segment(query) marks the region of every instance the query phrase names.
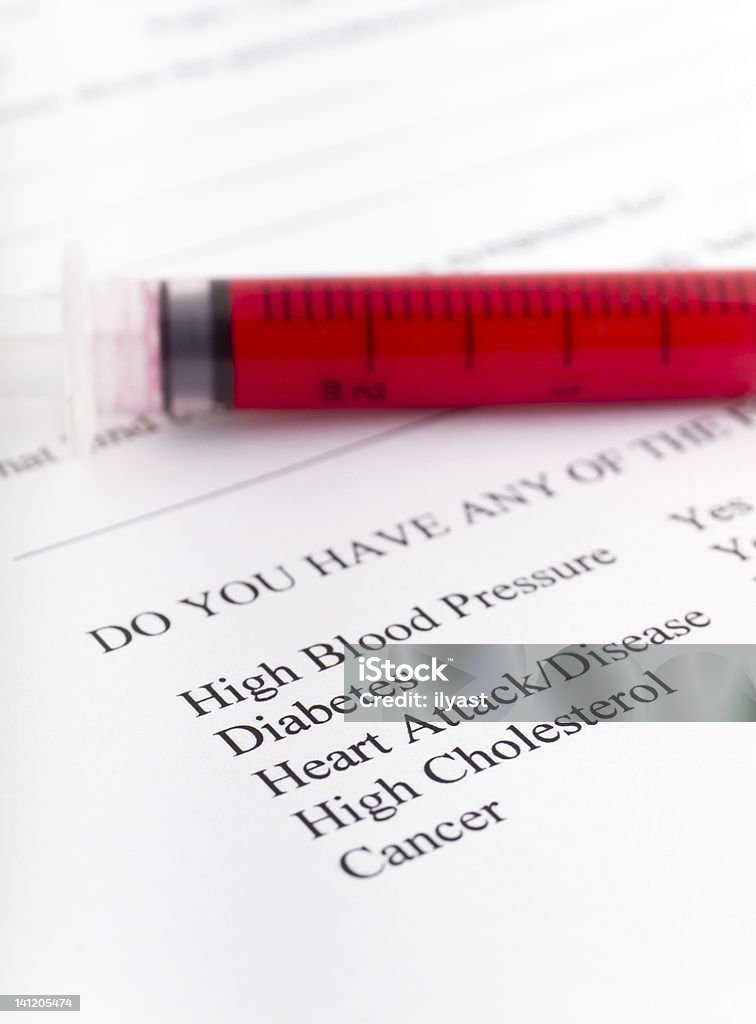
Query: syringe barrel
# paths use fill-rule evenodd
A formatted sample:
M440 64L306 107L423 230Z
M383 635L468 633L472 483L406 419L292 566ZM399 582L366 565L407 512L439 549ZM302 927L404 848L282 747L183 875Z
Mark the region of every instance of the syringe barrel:
M756 273L749 271L667 272L398 277L343 279L251 280L166 283L160 287L162 374L165 403L176 410L222 404L240 408L327 408L457 406L524 402L625 401L742 395L756 389Z
M589 402L739 396L756 390L756 272L748 270L392 277L268 280L87 281L76 253L66 263L63 340L56 342L48 301L39 331L30 331L30 307L0 303L0 359L5 392L55 393L65 378L68 422L81 443L96 412L148 412L162 409L181 414L217 408L369 408L584 401ZM56 344L63 360L53 360Z

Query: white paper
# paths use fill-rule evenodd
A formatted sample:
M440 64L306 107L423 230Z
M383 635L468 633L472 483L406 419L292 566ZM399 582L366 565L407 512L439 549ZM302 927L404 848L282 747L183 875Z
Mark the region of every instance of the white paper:
M2 409L5 700L0 725L2 848L0 986L5 992L82 993L82 1022L489 1020L745 1022L753 1017L753 740L748 724L594 728L449 786L430 783L421 768L432 754L493 743L501 727L483 723L409 744L402 726L380 728L392 753L275 799L252 771L319 758L364 738L366 726L331 722L235 758L216 732L235 723L279 720L295 701L322 703L341 691L340 669L304 672L268 702L246 702L197 718L180 694L223 678L235 686L267 665L303 666L301 648L383 630L424 610L441 623L427 638L451 643L611 641L696 610L710 619L700 642L750 642L753 634L755 406L714 405L345 415L252 414L173 424L149 417L104 429L91 460L68 462L52 408L11 404ZM80 236L98 268L143 273L277 273L664 265L745 265L753 259L753 19L742 4L365 3L303 3L2 5L0 262L3 292L39 295L54 289L62 238ZM497 800L505 820L368 880L349 877L338 865L346 850L394 843ZM616 562L552 589L456 619L440 598L475 592L601 548L616 554ZM422 794L384 823L366 819L315 840L292 814L329 798L355 802L381 779L409 781ZM170 619L170 629L106 654L91 632L152 612ZM512 484L528 498L510 512L466 522L463 505ZM243 582L283 567L296 581L292 589L234 606ZM305 559L331 548L347 559L355 540L384 552L322 577ZM704 527L669 519L694 508ZM433 520L434 540L410 522Z

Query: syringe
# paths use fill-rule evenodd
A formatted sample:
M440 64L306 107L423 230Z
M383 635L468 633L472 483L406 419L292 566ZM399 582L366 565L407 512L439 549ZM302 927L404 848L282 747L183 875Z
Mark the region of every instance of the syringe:
M513 274L265 280L111 280L86 282L79 257L67 256L64 295L64 340L68 420L75 444L81 446L97 412L201 411L220 406L243 409L435 407L487 404L627 401L740 396L756 389L756 272L748 270ZM54 371L39 339L3 347L2 361L21 391L51 389Z

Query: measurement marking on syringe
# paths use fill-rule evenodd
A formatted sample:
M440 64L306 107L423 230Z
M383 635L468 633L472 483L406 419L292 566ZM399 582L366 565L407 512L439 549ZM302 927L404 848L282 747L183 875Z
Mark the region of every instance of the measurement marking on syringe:
M466 297L465 322L465 365L468 370L472 370L474 365L475 351L474 320L470 303L469 294Z
M375 354L375 338L371 292L366 288L363 293L364 310L365 348L365 363L367 370L372 370L374 366Z
M573 342L572 319L569 305L566 301L563 311L563 362L565 366L570 366L572 362L573 350Z
M670 360L671 336L669 298L666 281L664 275L659 275L655 280L659 313L660 340L659 338L661 361L663 365L668 365ZM682 274L678 282L677 292L679 301L680 285L683 281Z

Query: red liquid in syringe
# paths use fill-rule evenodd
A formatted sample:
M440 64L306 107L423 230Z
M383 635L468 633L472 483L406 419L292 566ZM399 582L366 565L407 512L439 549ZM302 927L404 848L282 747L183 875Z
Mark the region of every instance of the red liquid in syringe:
M756 272L688 272L509 275L345 279L247 280L206 283L206 330L188 341L201 305L194 294L192 313L168 282L161 286L163 385L167 406L199 386L196 370L204 362L211 371L206 377L215 402L239 408L328 408L444 406L533 402L616 401L741 395L756 389Z

